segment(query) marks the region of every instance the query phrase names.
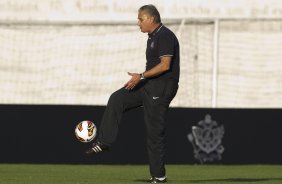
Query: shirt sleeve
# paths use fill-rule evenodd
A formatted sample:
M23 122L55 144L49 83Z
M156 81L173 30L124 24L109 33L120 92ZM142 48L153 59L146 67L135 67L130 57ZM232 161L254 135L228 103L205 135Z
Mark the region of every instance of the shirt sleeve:
M158 50L159 58L165 56L173 56L174 54L174 39L172 35L170 34L166 35L162 35L159 37L159 41Z

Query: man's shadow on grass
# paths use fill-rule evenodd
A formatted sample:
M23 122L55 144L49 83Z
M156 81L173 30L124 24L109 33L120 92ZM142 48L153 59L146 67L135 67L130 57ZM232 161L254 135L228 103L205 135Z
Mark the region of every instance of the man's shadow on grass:
M256 183L263 182L278 181L282 181L282 178L226 178L224 179L214 179L196 180L180 180L182 179L176 180L168 180L167 184L168 183L175 183L173 182L182 183L215 183L219 182L234 183L239 182L237 183L243 182ZM148 182L148 180L140 179L136 179L138 180L134 180L134 182L144 183Z

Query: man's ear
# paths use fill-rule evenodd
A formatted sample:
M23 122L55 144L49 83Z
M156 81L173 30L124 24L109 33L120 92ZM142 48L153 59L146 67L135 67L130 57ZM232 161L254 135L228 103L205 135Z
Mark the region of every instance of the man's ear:
M150 23L153 23L155 18L152 16L150 18Z

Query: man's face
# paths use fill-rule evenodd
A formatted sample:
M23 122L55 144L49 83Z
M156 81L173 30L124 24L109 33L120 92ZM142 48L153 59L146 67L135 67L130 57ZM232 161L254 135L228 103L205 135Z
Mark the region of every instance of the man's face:
M139 11L138 16L138 25L140 28L141 32L146 33L144 32L149 32L150 34L152 27L153 21L153 17L152 17L145 13L147 12L143 11Z

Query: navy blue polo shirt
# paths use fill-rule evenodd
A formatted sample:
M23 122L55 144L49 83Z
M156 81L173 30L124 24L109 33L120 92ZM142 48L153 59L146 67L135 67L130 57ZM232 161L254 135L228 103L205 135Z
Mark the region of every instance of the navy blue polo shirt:
M166 56L171 56L172 58L171 65L169 70L153 78L169 79L173 79L177 81L179 81L179 73L180 67L179 65L180 61L179 50L179 43L177 38L174 33L162 24L159 25L152 33L148 34L147 46L146 53L146 61L147 59L146 67L146 71L151 69L160 63L160 58Z

